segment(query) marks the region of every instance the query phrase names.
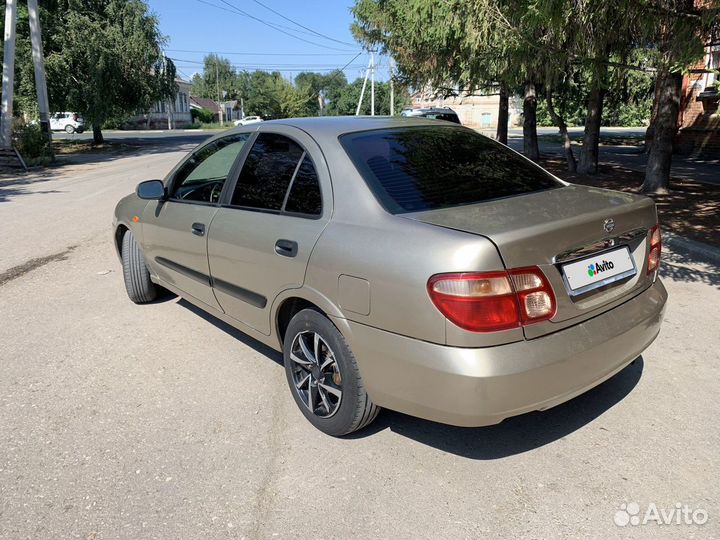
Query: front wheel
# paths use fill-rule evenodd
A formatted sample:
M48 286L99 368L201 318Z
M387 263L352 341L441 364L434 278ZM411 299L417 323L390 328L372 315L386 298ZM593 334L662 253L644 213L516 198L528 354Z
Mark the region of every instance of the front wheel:
M129 298L135 303L140 304L150 302L157 297L157 286L151 281L149 271L146 265L144 257L139 245L130 231L126 231L122 240L122 260L124 281L126 290Z
M354 357L342 335L329 319L314 309L305 309L296 314L292 319L286 331L283 350L286 374L292 395L304 416L318 429L331 436L342 436L363 428L373 422L381 408L373 404L366 392Z

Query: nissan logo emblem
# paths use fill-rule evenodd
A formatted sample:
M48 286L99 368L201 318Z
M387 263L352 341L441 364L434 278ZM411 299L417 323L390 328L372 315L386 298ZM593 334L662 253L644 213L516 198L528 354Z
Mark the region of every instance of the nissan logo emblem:
M605 232L609 233L613 231L615 227L615 223L613 219L611 218L607 218L603 223L603 228Z

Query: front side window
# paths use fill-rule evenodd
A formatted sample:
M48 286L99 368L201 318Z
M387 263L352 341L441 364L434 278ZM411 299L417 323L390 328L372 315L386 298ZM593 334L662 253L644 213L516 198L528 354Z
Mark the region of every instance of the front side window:
M220 194L234 163L248 138L249 134L237 134L219 139L201 148L190 157L176 173L170 198L185 201L215 203L219 202Z
M294 176L304 152L302 148L292 140L284 136L271 133L261 133L257 138L245 161L232 197L231 205L256 209L278 211L282 209L286 193Z
M457 127L424 126L351 133L339 137L342 145L380 203L393 214L431 210L476 203L558 187L562 185L548 173L498 143L471 130Z

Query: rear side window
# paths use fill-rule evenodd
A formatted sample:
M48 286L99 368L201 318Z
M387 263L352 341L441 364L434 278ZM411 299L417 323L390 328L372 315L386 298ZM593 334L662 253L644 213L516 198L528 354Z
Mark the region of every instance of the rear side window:
M387 130L370 131L347 134L339 137L342 145L380 203L391 213L405 213L438 209L477 203L499 198L509 197L562 186L551 175L503 146L468 129L449 127L422 126Z
M292 184L284 209L286 212L302 214L314 216L320 215L322 210L322 202L318 176L312 161L306 154L298 170Z
M281 135L268 133L262 133L257 138L245 161L234 191L231 201L231 205L259 209L281 211L286 193L297 168L304 151L299 145L290 139Z

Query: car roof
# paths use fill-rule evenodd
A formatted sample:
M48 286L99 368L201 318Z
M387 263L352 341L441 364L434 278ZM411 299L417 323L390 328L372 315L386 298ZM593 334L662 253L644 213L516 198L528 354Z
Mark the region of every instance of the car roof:
M312 135L316 135L336 137L348 133L378 129L386 129L424 125L437 126L437 120L394 116L328 116L326 117L307 117L282 119L265 121L258 130L266 130L278 125L292 126L303 130Z

